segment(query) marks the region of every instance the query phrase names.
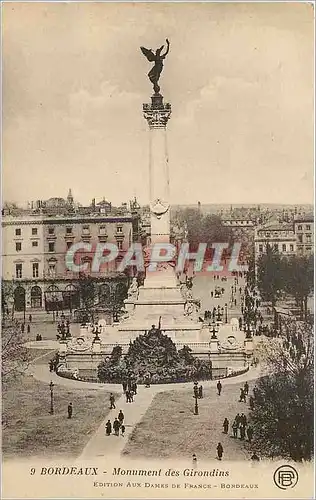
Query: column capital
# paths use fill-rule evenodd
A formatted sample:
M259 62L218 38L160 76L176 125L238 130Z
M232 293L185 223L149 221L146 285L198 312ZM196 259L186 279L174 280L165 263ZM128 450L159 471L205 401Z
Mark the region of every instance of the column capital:
M154 94L151 98L152 103L143 103L143 113L144 117L147 121L150 128L165 128L169 119L171 115L171 107L170 103L164 103L162 94Z

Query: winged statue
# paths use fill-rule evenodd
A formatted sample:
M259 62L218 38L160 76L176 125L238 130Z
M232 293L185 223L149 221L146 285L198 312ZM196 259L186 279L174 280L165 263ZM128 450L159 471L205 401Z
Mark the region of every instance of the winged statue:
M154 91L157 95L159 93L160 87L158 83L161 73L163 69L163 61L167 55L169 51L170 44L168 39L166 39L167 48L163 54L164 44L154 52L150 49L146 49L145 47L140 47L142 52L148 60L150 62L154 62L154 65L148 74L149 79L153 85Z

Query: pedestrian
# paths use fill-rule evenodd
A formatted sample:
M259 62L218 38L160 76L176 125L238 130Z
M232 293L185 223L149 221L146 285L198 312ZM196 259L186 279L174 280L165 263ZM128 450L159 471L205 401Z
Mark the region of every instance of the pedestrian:
M228 419L226 418L225 417L223 424L224 433L226 434L228 433L229 423Z
M125 432L125 427L122 423L121 428L121 434L124 438Z
M68 419L71 419L72 417L73 411L73 407L71 401L68 406Z
M118 419L121 425L123 424L124 419L124 415L121 409L118 415Z
M234 438L237 438L238 430L238 424L236 420L237 419L235 419L232 425L233 435Z
M240 425L239 431L240 429L240 439L243 440L245 439L245 433L246 435L245 431L245 427L241 426Z
M110 399L109 397L110 403L110 409L114 409L116 408L115 405L115 398L113 394L111 392L110 395Z
M252 410L253 412L254 408L254 400L253 396L250 396L249 401L250 410Z
M223 447L220 442L219 442L216 449L217 449L217 452L218 460L221 460L223 455Z
M131 379L128 379L128 390L131 391L132 389L132 384Z
M245 395L248 395L249 391L249 385L247 381L246 381L244 385L244 389Z
M27 333L30 334L30 324L28 324L27 327Z
M49 366L50 372L53 372L54 370L54 361L51 359L49 362Z
M109 436L111 435L112 431L112 425L110 420L109 419L106 423L106 435Z
M222 389L222 385L220 381L220 379L217 384L217 389L219 397L221 394Z
M134 403L134 393L131 389L131 391L129 391L129 396L131 404L133 401Z
M247 425L247 418L243 412L240 416L240 425L245 428Z
M254 400L256 401L257 398L258 400L258 390L255 386L254 388L253 391Z
M247 437L249 442L251 442L253 437L253 428L250 426L248 426L247 429Z
M135 380L132 384L132 390L135 395L137 394L137 384Z
M119 436L120 423L119 422L117 418L116 417L113 423L114 434L117 436Z
M240 397L239 402L246 402L246 396L243 388L240 388Z
M202 399L203 397L203 388L201 384L198 389L198 395L199 399Z
M130 393L127 389L125 393L126 399L126 403L130 403L131 402L130 399Z
M32 323L32 316L30 313L29 318L29 323Z
M125 379L122 383L123 392L125 395L127 388L127 383Z
M215 292L211 291L211 298L213 298L214 293Z
M192 457L192 462L193 468L196 468L197 466L197 459L196 454L193 454Z

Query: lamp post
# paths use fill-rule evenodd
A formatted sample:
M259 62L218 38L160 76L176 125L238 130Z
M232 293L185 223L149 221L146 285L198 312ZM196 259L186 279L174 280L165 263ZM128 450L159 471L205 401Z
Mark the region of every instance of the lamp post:
M53 391L54 385L52 381L51 381L49 385L50 389L50 414L53 415L54 413L54 408Z
M198 403L198 387L197 382L194 382L194 395L193 397L195 398L195 402L194 415L198 415L199 414Z

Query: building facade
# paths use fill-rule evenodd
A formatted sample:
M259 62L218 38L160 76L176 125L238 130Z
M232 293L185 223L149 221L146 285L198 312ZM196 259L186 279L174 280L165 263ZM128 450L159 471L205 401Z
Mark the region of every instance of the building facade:
M265 253L268 245L276 250L281 254L288 256L295 255L297 250L296 243L297 242L293 225L287 223L281 224L273 222L258 227L255 231L255 256L256 260L264 253Z
M77 250L74 260L76 264L85 264L84 276L88 277L93 286L95 293L94 303L104 307L110 302L114 303L116 298L124 298L130 278L135 270L130 269L125 273L118 272L117 268L134 239L133 228L137 228L139 216L128 211L126 205L116 210L109 203L104 201L99 204L92 203L90 207L74 208L70 194L64 204L58 197L58 203L37 203L34 209L23 211L19 210L3 214L2 223L3 246L2 271L5 308L12 308L16 311L41 310L51 311L68 309L72 311L82 306L82 286L87 286L87 281L82 285L83 274L68 268L66 261L67 252L75 243L90 243L90 250ZM114 243L119 251L115 261L103 264L96 272L91 268L97 243Z
M296 236L297 242L297 253L300 255L311 255L314 251L314 218L313 214L308 214L310 215L299 216L295 218L294 223L294 231Z

